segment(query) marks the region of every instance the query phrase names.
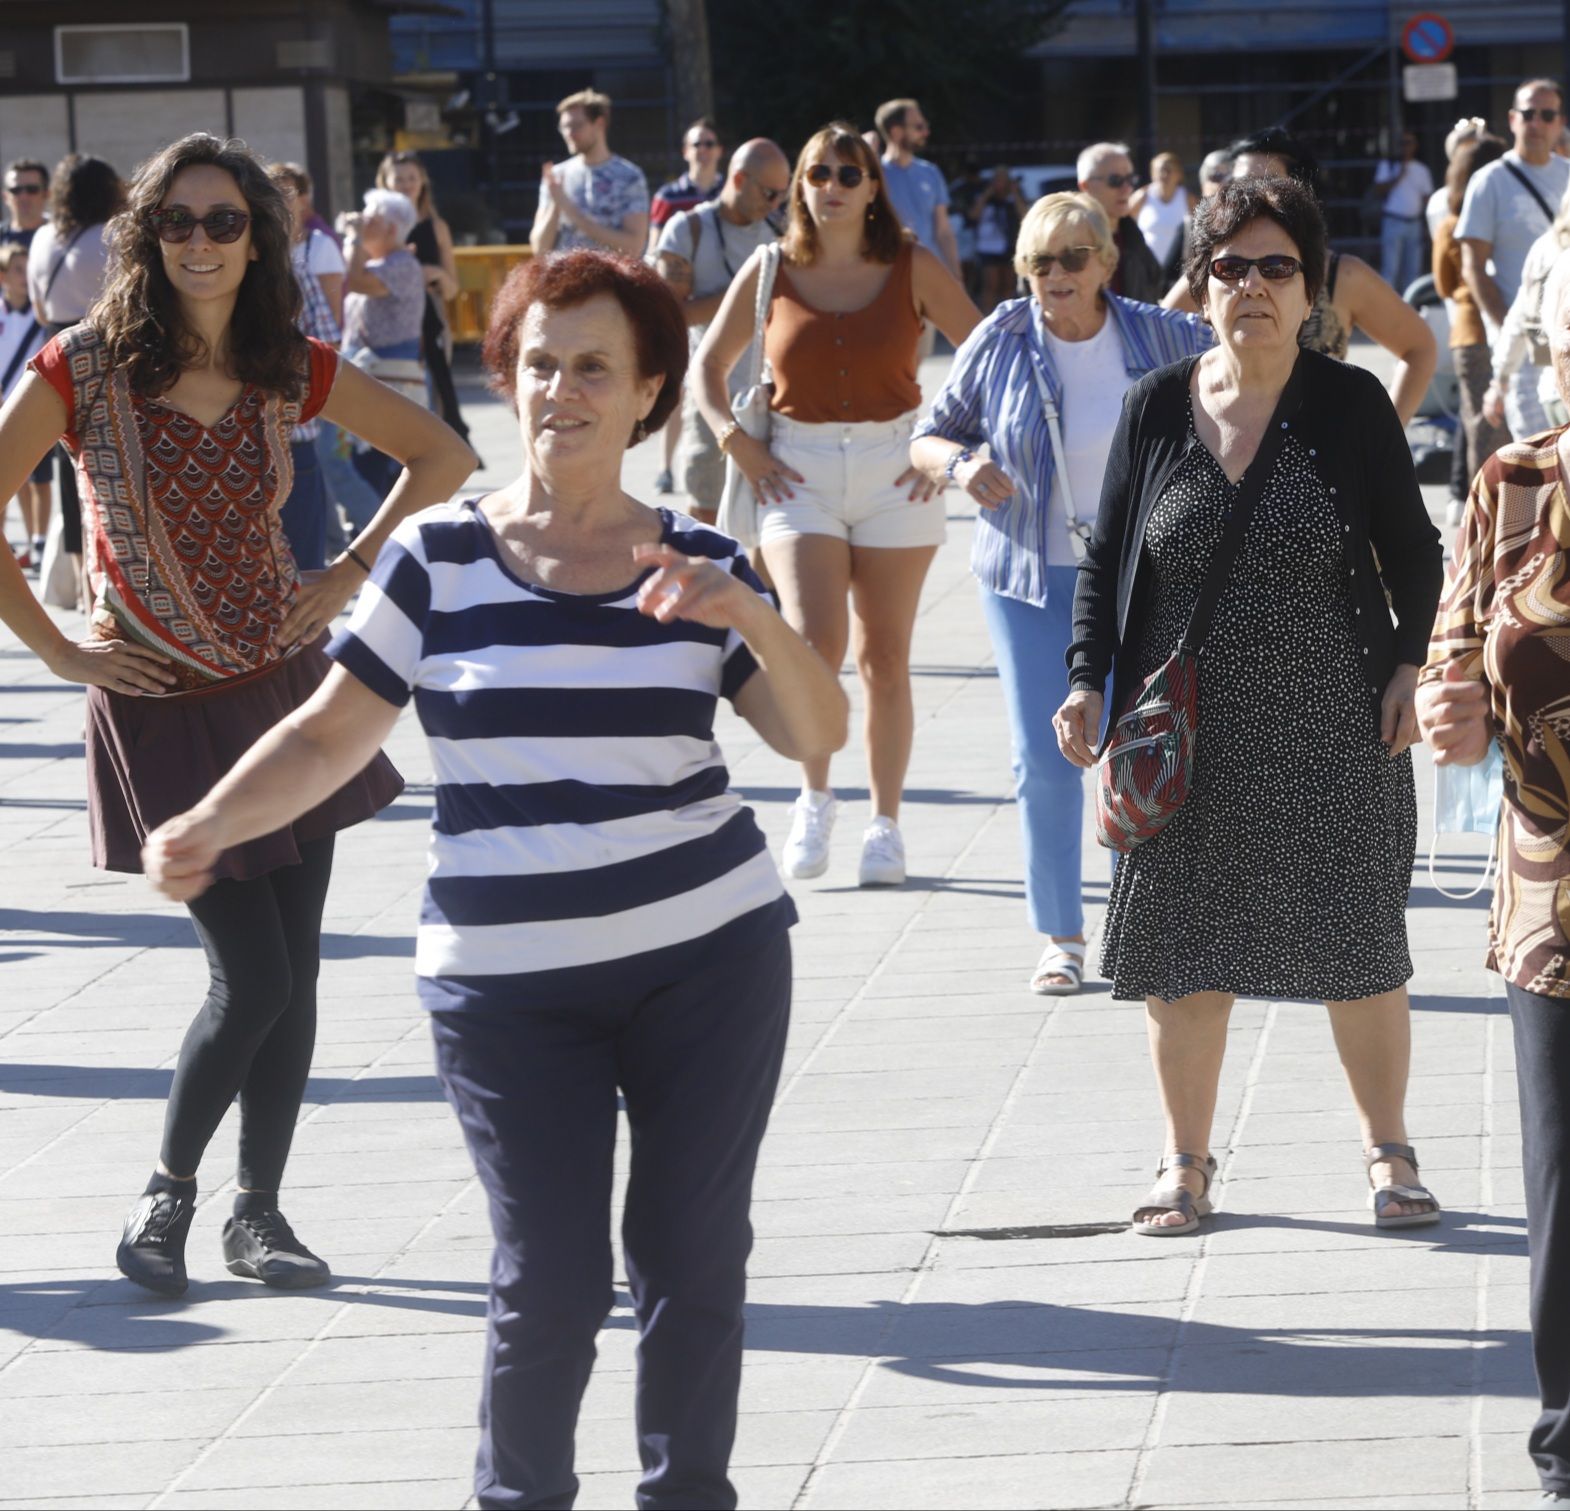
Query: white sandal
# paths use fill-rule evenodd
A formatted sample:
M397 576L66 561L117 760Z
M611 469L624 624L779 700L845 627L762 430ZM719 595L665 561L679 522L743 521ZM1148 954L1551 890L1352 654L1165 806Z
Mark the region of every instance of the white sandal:
M1086 943L1077 941L1049 941L1039 959L1030 982L1031 989L1035 994L1051 996L1076 994L1080 989L1083 981ZM1048 979L1054 975L1068 978L1066 982L1055 982Z

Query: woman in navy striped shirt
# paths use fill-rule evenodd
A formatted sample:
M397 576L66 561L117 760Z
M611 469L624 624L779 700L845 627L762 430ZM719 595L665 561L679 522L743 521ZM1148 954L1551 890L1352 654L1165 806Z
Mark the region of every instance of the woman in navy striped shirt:
M1026 865L1026 895L1032 927L1047 938L1030 983L1039 995L1064 995L1080 989L1085 952L1081 866L1082 773L1060 755L1050 721L1060 699L1054 686L1069 642L1077 559L1099 504L1102 476L1125 392L1142 374L1211 345L1210 331L1196 319L1119 297L1108 288L1119 254L1100 204L1082 193L1045 196L1031 208L1019 230L1014 266L1030 285L1031 297L1003 303L965 340L929 416L916 427L911 461L935 481L957 481L980 507L971 557L1009 711Z
M733 795L712 725L722 695L780 752L796 760L830 754L846 739L847 705L834 674L777 614L734 541L668 510L648 508L621 490L623 452L661 426L678 397L687 361L686 323L671 293L651 269L605 252L578 251L524 265L498 295L485 352L495 383L520 412L526 469L512 485L487 497L425 510L396 531L331 654L338 662L317 697L262 739L205 801L149 838L146 869L170 897L193 896L217 852L308 807L379 746L412 696L437 772L434 833L415 962L421 998L432 1013L437 1065L489 1198L496 1240L476 1486L480 1506L571 1505L576 1415L613 1294L609 1230L618 1091L624 1100L633 1142L624 1224L627 1273L641 1332L637 1417L644 1507L734 1507L727 1466L735 1426L752 1175L780 1068L790 1003L789 901L751 812Z

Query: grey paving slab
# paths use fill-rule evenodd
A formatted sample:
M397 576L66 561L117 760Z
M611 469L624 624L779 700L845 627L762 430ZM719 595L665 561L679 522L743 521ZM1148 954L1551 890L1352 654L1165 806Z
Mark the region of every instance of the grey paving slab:
M1199 1239L1153 1244L1118 1230L1146 1186L1163 1138L1138 1004L1115 1002L1094 975L1078 999L1037 999L1025 987L1039 944L1025 924L1005 718L967 563L969 526L962 506L924 595L914 652L917 729L904 821L913 878L903 890L864 895L854 886L855 840L867 811L865 759L856 740L834 765L844 810L828 875L798 887L796 1020L760 1174L735 1482L750 1508L1270 1505L1478 1507L1526 1503L1533 1478L1523 1442L1535 1400L1524 1330L1525 1263L1511 1046L1498 983L1481 969L1483 910L1437 906L1423 874L1413 889L1413 1136L1448 1215L1441 1228L1391 1236L1368 1224L1354 1115L1322 1007L1243 1001L1235 1008L1218 1117L1222 1213ZM344 835L326 915L318 1050L290 1171L288 1212L340 1272L337 1287L314 1295L274 1296L223 1274L216 1243L232 1183L234 1119L214 1139L190 1249L194 1286L182 1304L144 1298L113 1276L110 1257L126 1205L153 1160L173 1059L205 974L190 922L134 878L97 876L86 867L80 705L0 636L0 1458L0 1505L459 1507L469 1498L489 1236L483 1201L438 1086L410 978L431 768L416 727L403 719L388 747L414 786L390 816ZM609 1317L582 1413L580 1508L630 1505L636 1481L634 1328L624 1303ZM727 712L717 733L773 847L782 843L798 775ZM476 398L471 412L498 481L517 459L507 416ZM1107 858L1086 842L1086 897L1093 936L1106 895ZM631 453L633 491L649 487L656 456ZM1467 877L1476 864L1447 842L1444 874ZM1402 1496L1390 1496L1391 1442L1399 1431ZM1419 755L1419 808L1426 816L1431 770Z

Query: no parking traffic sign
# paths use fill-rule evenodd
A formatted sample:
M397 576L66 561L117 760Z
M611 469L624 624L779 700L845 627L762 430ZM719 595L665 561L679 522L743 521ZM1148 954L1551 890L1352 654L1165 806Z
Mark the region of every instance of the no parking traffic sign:
M1442 63L1450 58L1454 46L1454 33L1448 21L1435 13L1420 13L1407 20L1402 33L1402 49L1407 59L1414 64Z

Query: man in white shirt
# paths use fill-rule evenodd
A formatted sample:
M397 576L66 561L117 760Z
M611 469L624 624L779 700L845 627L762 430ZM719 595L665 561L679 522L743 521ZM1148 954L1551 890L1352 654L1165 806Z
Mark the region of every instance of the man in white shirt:
M1470 180L1454 234L1461 247L1463 276L1485 320L1490 343L1496 340L1520 286L1523 266L1532 244L1550 227L1570 184L1570 162L1554 154L1564 123L1562 90L1555 81L1540 78L1526 81L1517 89L1509 116L1514 145L1503 157L1478 171ZM1535 409L1538 371L1526 363L1511 378L1505 406L1529 414Z
M1381 274L1401 294L1422 274L1426 206L1434 188L1431 172L1416 156L1420 144L1415 132L1403 132L1400 161L1384 161L1377 166L1374 186L1383 198L1381 226Z
M558 105L558 130L573 156L559 166L547 162L543 168L538 206L529 241L535 256L558 250L597 248L635 257L642 256L648 238L650 195L644 174L635 164L610 152L607 141L611 109L609 96L587 89L564 98Z

